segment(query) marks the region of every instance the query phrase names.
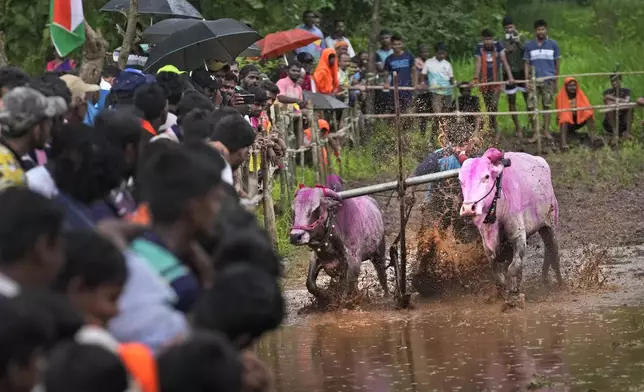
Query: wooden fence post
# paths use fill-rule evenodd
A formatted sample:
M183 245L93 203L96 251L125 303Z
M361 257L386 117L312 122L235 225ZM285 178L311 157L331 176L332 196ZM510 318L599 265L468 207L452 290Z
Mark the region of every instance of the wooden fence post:
M261 151L262 169L263 196L264 219L264 225L270 237L273 247L276 251L278 250L277 235L275 216L272 194L272 177L270 174L270 163L266 149ZM255 157L255 167L257 167L257 161Z
M319 184L320 182L319 158L320 156L319 135L317 131L316 121L315 116L313 109L309 109L307 112L308 117L309 127L311 135L312 157L313 161L313 168L315 175L315 182ZM308 107L313 107L312 102L309 101Z
M535 118L534 123L534 130L536 138L537 144L537 155L542 155L542 138L539 121L539 100L537 90L536 71L534 66L532 66L532 84L534 108L535 113L534 114ZM549 124L545 124L545 132L549 132Z
M618 87L615 90L616 101L615 102L617 106L615 110L615 122L612 135L612 142L613 146L617 146L619 142L619 119L620 113L619 109L620 101L620 87L618 83ZM619 62L616 65L616 70L615 77L620 79L619 68Z

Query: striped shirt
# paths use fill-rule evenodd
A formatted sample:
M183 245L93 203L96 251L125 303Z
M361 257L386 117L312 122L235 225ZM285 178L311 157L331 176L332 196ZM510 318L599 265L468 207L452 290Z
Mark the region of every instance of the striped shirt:
M524 60L530 62L530 65L535 67L535 77L547 77L556 75L556 71L555 60L560 59L560 50L556 40L547 39L540 44L537 40L530 41L524 45Z

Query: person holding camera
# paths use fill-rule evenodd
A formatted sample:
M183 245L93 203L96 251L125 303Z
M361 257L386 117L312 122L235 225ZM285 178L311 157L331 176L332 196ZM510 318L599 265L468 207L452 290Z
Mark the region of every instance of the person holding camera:
M516 105L516 95L520 92L523 96L527 106L528 102L528 95L525 82L516 82L524 79L523 68L524 45L519 33L510 16L505 16L502 22L505 34L501 42L506 51L507 60L510 66L515 83L506 85L505 92L508 98L509 110L514 113L517 110ZM515 132L518 137L522 137L523 133L519 123L518 115L511 115L515 126ZM505 73L504 80L508 82L510 74Z

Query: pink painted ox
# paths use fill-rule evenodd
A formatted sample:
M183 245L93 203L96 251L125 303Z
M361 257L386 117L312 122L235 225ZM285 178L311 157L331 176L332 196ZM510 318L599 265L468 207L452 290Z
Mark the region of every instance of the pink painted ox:
M349 297L355 295L362 261L371 260L385 294L388 292L386 279L384 227L382 215L376 202L370 197L363 196L344 200L334 191L326 187L319 185L313 188L301 187L296 194L292 204L294 215L293 225L290 234L290 242L295 245L309 246L313 251L308 270L307 288L310 293L317 297L323 296L315 283L321 268L331 276L340 279L343 293Z
M543 158L523 153L509 152L504 155L497 149L489 148L482 157L466 159L458 173L464 201L461 207L460 216L472 217L481 235L487 257L490 262L496 282L499 287L508 289L511 295L518 296L522 277L522 266L526 253L526 242L528 237L538 232L542 238L545 246L542 278L547 284L549 267L552 266L558 282L562 283L558 250L555 228L558 221L558 204L554 193L549 165ZM508 269L510 283L506 288L503 263L511 260Z

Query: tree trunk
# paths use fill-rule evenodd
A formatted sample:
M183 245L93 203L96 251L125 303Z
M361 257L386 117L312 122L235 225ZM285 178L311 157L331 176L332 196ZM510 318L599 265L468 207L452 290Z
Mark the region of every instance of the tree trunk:
M118 64L121 69L126 67L128 58L134 44L136 36L137 30L138 8L138 0L130 0L130 5L127 14L127 21L126 32L125 32L119 56Z
M86 39L83 48L83 56L79 75L84 82L91 84L99 84L105 60L105 54L108 44L99 30L95 30L85 21L85 27Z
M4 33L0 31L0 67L3 67L9 65L5 50L4 39L3 37Z
M373 0L373 8L371 22L372 28L368 43L368 57L369 55L368 78L376 73L376 65L374 60L380 25L379 12L380 0ZM375 90L366 90L367 98L367 105L366 109L368 114L374 114L375 94ZM367 81L367 85L373 84L371 82Z

